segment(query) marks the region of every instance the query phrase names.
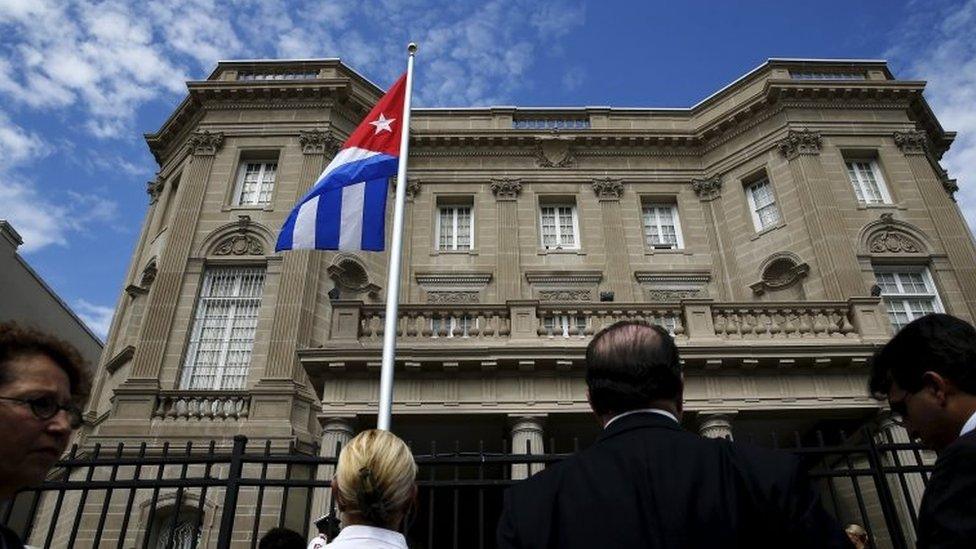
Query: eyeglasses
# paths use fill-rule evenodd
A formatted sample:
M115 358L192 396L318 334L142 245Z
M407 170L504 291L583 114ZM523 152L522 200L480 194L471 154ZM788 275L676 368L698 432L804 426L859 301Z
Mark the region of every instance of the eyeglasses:
M908 413L907 402L912 395L912 393L906 392L904 397L897 401L889 401L889 407L893 415L898 423L903 423L908 417Z
M64 405L59 403L52 397L45 396L31 399L24 399L8 397L0 397L0 400L5 400L19 403L28 406L35 417L41 420L49 420L56 416L60 410L64 410L67 414L70 428L74 430L79 428L83 424L81 410L72 404Z

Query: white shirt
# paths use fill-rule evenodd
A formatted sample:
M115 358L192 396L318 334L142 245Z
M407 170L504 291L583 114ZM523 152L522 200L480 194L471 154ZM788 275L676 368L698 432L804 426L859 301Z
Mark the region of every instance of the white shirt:
M963 427L960 433L960 437L965 435L970 432L976 429L976 412L974 412L966 422Z
M405 538L401 533L382 528L363 525L350 525L343 528L335 539L324 548L329 549L408 549Z
M647 408L645 409L640 409L632 410L619 414L608 421L604 427L606 429L615 421L623 417L639 413L653 413L672 419L675 423L679 423L675 415L665 410L653 408Z
M324 534L320 534L312 539L308 545L307 549L322 549L326 547L327 543Z

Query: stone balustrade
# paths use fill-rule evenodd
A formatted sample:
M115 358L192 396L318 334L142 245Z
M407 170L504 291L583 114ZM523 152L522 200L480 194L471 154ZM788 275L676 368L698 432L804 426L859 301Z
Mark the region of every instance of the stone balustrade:
M250 410L251 398L249 394L238 392L230 392L164 391L157 395L152 417L166 421L173 420L179 421L206 420L241 420L247 418Z
M665 327L680 344L706 344L785 340L880 342L890 337L890 327L879 297L856 297L843 301L794 302L718 303L708 299L690 299L675 303L543 303L531 300L510 301L499 305L465 304L452 305L430 304L408 304L400 307L397 334L402 341L420 343L450 338L452 345L487 340L503 343L507 341L556 341L588 338L606 326L621 320L642 320ZM351 340L377 344L382 342L384 309L381 305L366 305L358 301L333 301L331 342L340 345Z

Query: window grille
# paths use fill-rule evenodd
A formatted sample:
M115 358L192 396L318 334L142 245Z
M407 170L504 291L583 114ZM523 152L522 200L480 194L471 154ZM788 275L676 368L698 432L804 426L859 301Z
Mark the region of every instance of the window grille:
M547 249L577 249L579 245L577 240L578 226L577 214L575 205L555 205L551 206L542 206L540 210L540 222L543 247Z
M943 311L940 300L928 270L924 268L916 269L900 267L880 268L875 270L876 280L887 308L890 322L896 331L912 321L927 314Z
M513 129L547 130L569 130L590 129L590 119L549 119L541 118L539 119L513 119L512 126Z
M243 267L222 267L207 269L197 305L181 381L181 389L223 389L228 390L243 389L246 382L263 288L265 273L263 268Z
M238 195L236 203L240 205L265 205L270 203L276 178L277 162L243 162L240 169L238 184Z
M754 222L757 232L776 225L780 220L780 215L769 180L765 178L752 184L748 187L747 192Z
M439 208L437 233L439 250L472 250L472 245L473 224L470 206L447 206Z
M674 204L648 204L643 207L643 219L645 239L648 245L655 249L678 249L683 247L683 242L677 208Z
M867 204L885 204L891 202L884 182L875 160L865 160L863 161L847 161L846 165L849 177L859 202Z

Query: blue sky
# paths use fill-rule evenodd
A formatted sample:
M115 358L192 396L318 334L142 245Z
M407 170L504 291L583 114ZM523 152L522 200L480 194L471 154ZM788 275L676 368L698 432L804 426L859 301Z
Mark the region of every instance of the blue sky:
M970 166L976 166L976 25L976 0L763 2L504 0L485 2L418 0L340 0L336 1L220 0L89 1L0 0L0 218L9 219L26 240L20 252L94 331L105 337L148 202L144 186L157 169L141 135L156 130L185 95L185 80L206 78L218 59L339 57L381 86L388 86L403 69L403 45L412 39L420 44L415 101L418 106L578 106L585 105L683 107L692 105L770 57L886 58L899 78L929 80L926 96L947 129L961 132L943 163L963 189L957 195L971 226L976 226L976 179Z

